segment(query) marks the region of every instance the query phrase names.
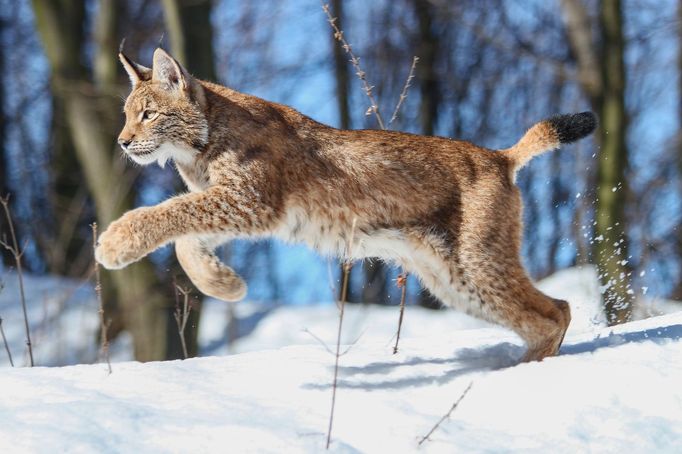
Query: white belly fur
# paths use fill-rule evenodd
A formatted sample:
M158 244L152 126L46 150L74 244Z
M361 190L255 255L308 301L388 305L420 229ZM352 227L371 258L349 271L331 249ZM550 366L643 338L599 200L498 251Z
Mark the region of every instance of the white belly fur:
M399 266L418 276L434 295L447 305L469 313L476 313L478 298L470 293L468 288L462 286L459 277L434 250L414 239L408 238L399 230L391 229L379 229L367 234L357 229L353 232L353 244L349 245L343 237L343 226L336 226L330 221L311 220L303 209L294 208L287 211L287 215L274 231L274 236L288 242L304 243L322 254L329 256L342 257L352 260L375 257ZM350 241L350 235L346 231L346 236Z

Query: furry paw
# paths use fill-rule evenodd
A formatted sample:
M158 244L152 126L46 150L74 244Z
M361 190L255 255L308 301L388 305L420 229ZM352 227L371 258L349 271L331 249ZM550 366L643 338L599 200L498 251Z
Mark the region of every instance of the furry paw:
M136 225L134 212L129 212L118 220L114 222L100 235L97 246L95 250L95 259L107 269L120 269L140 259L150 252L143 239L142 230Z

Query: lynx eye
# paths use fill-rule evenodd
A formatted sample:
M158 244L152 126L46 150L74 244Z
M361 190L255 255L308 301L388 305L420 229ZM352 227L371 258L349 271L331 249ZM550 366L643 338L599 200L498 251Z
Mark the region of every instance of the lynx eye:
M144 110L141 117L143 122L144 121L149 120L155 117L156 115L156 111L150 110Z

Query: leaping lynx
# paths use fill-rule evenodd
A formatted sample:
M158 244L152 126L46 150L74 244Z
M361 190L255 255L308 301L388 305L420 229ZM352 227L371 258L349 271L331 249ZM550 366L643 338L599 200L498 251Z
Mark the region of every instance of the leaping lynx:
M524 360L538 360L557 353L571 318L568 303L547 297L533 286L519 259L522 203L518 188L514 184L516 172L534 156L590 134L597 125L592 112L557 116L534 125L514 147L495 152L463 141L378 130L339 130L319 123L287 106L273 103L195 78L162 49L155 50L151 70L118 55L133 85L125 104L126 122L118 142L133 161L142 165L173 160L190 193L176 196L158 205L131 210L110 225L100 237L95 258L109 270L125 267L165 244L174 241L178 260L195 286L205 294L229 301L240 300L246 293L246 284L233 270L219 261L213 251L216 246L231 239L272 236L288 241L304 242L324 254L349 255L351 260L374 256L399 265L417 276L428 290L445 304L515 331L529 346Z

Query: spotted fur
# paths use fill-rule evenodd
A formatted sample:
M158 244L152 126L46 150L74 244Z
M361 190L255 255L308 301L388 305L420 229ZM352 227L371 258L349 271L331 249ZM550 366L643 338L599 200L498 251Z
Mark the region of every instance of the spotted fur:
M126 122L119 139L129 157L142 165L172 159L190 191L159 204L130 211L109 226L99 239L96 259L108 268L121 268L169 242L175 242L178 259L190 278L202 292L226 300L242 299L247 288L241 278L216 258L212 248L229 239L272 236L294 242L303 242L323 253L351 258L378 257L399 265L420 278L425 287L447 305L514 330L528 343L527 360L538 360L556 354L570 320L569 305L540 293L532 284L519 259L521 236L521 196L513 181L516 170L535 155L559 145L563 137L575 139L592 131L584 115L580 128L572 128L570 119L544 121L533 127L516 146L498 153L463 141L378 130L339 130L320 124L290 108L194 78L164 51L157 49L151 70L120 56L134 87L125 104Z

